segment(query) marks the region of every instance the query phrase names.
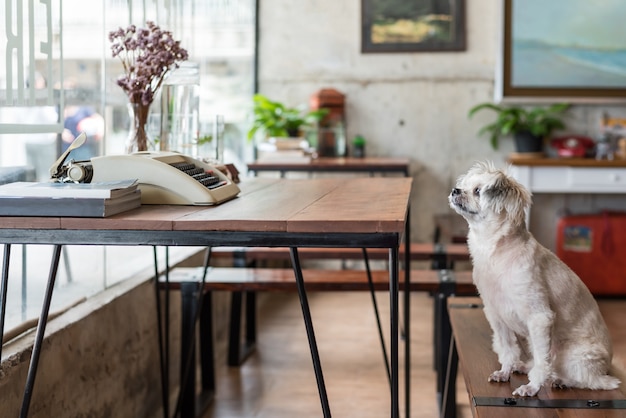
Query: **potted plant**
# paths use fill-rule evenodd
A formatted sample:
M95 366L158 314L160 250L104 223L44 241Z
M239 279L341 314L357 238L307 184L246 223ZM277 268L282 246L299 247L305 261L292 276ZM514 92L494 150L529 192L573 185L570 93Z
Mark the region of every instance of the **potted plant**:
M560 116L570 105L563 102L546 107L536 107L526 108L519 106L502 106L491 103L482 103L471 108L468 114L469 119L480 110L487 109L496 112L496 120L480 129L479 135L489 134L493 149L498 149L500 137L512 135L515 141L517 152L543 152L544 139L554 130L563 129L565 126Z
M322 119L328 113L328 109L321 109L305 112L298 108L289 107L277 101L273 101L261 94L255 94L253 98L253 111L254 119L252 125L247 134L248 139L252 139L258 132L263 133L266 138L274 137L278 138L285 137L297 137L301 136L301 129L306 126L311 126Z
M353 148L353 156L357 158L361 158L365 157L365 148L366 142L365 138L361 135L357 135L353 138L352 142Z

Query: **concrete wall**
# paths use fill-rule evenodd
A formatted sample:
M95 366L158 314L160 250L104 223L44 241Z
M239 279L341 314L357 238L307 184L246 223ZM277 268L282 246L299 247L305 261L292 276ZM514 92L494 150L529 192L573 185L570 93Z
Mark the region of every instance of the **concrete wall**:
M152 284L143 280L128 280L78 306L50 323L42 351L30 409L29 417L58 417L67 416L100 417L130 416L143 417L155 416L156 409L160 404L159 367L154 291ZM3 377L0 381L0 415L8 417L18 417L32 348L32 333L16 343L5 348L6 352L14 352L10 359L2 364ZM173 317L178 317L179 307L174 303ZM179 298L172 298L172 302L177 302ZM172 330L178 335L176 327Z
M368 156L403 156L411 158L415 183L412 207L413 240L426 241L431 240L433 214L448 212L447 195L456 178L477 160L490 159L503 165L514 146L511 140L502 141L499 151L493 151L485 137L478 138L476 134L482 125L490 120L488 113L478 115L470 121L467 117L468 108L478 103L493 100L496 62L499 49L500 1L474 0L467 2L467 51L461 52L361 54L360 34L361 14L361 1L320 0L301 2L286 0L260 0L259 91L271 98L293 105L307 104L311 94L321 88L333 87L347 95L347 129L349 138L359 133L366 136ZM566 203L575 210L592 210L607 206L623 205L624 200L588 198L579 203L576 198L542 197L534 209L531 228L547 246L552 246L557 211ZM626 114L623 107L578 105L573 108L567 120L569 132L592 134L597 131L601 113L606 110L617 116Z
M124 281L89 299L49 322L42 350L28 417L35 418L62 417L162 417L162 408L155 292L149 269L135 277ZM17 417L19 413L30 360L34 335L34 330L3 346L3 361L0 367L0 417ZM174 290L170 295L170 404L173 409L178 394L180 339L180 293ZM215 292L213 297L214 313L214 330L216 344L226 345L226 323L230 298L223 292ZM185 265L198 265L201 256L189 260ZM216 360L224 363L224 357ZM165 299L162 295L162 310Z

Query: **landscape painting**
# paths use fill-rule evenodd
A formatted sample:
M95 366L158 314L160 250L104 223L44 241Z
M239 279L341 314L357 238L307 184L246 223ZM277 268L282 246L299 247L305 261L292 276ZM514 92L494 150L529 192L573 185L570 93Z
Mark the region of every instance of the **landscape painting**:
M626 14L626 2L622 0L604 0L600 2L590 2L586 0L504 0L504 30L503 91L504 97L512 96L581 98L626 98L626 26L623 21Z
M464 0L362 0L362 52L400 52L441 51L460 51L465 49L465 25Z

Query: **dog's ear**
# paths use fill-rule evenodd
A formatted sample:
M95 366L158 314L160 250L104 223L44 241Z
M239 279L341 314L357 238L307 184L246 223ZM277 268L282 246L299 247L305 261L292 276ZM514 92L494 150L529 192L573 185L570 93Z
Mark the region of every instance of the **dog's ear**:
M495 212L500 213L504 212L509 220L516 225L521 225L525 220L525 211L531 206L531 195L523 186L514 179L508 176L504 172L499 172L494 182L483 191L483 195L490 201Z

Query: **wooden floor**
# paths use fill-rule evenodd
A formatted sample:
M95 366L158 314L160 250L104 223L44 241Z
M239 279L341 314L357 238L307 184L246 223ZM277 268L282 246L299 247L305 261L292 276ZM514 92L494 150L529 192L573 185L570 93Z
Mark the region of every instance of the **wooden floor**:
M239 368L225 367L225 348L223 344L218 347L216 399L202 418L272 418L321 417L322 413L299 302L296 293L275 293L264 295L259 304L258 344L256 353ZM370 297L366 292L351 292L331 293L309 293L309 299L331 410L334 417L380 418L390 416L389 390ZM427 295L415 292L412 296L412 321L411 325L412 359L411 417L438 417L432 347L432 299ZM606 300L599 301L612 333L617 361L624 365L626 357L626 328L619 325L626 302L622 300ZM462 376L457 380L458 418L467 418L471 416ZM376 294L387 337L388 331L388 295L384 292ZM404 416L404 383L401 379L401 416ZM402 354L404 347L401 343L401 368L404 364Z

